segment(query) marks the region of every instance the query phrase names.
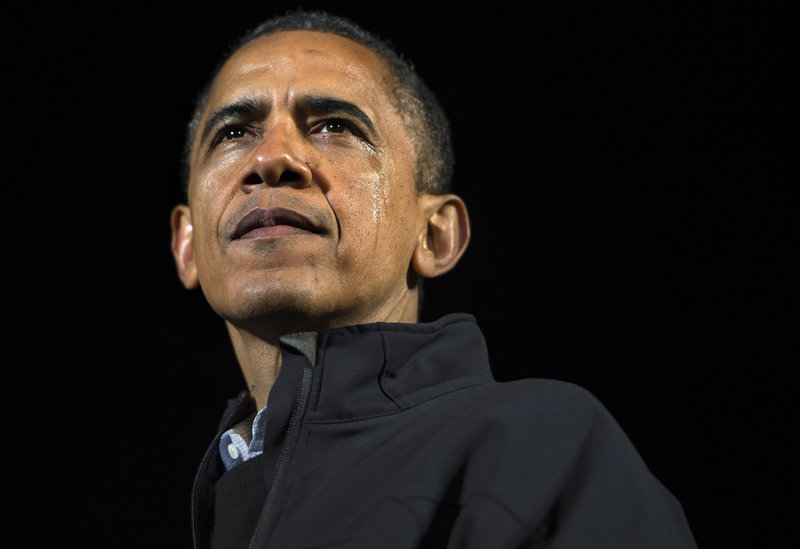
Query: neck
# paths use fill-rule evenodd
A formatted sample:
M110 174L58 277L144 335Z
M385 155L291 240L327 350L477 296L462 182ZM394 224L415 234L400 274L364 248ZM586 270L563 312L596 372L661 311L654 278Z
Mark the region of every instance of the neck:
M273 326L266 333L259 330L249 330L226 321L227 327L236 356L249 390L258 410L266 406L269 393L281 370L280 331ZM318 330L346 325L374 322L417 322L417 291L403 293L401 299L373 312L369 315L362 314L337 318L336 322L324 321L314 322L306 322L303 327L307 330ZM282 326L283 330L288 333L299 331ZM294 325L290 328L298 328Z
M280 372L281 364L281 356L279 342L277 334L274 338L264 338L238 328L226 322L236 356L249 391L255 403L258 410L262 409L267 403L269 393Z

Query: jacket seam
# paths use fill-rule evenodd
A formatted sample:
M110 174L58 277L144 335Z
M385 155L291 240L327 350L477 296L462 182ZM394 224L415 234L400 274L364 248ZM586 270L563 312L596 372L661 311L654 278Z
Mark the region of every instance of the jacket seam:
M467 498L467 502L471 501L469 500L482 499L488 500L493 503L509 516L517 522L520 527L529 532L533 530L530 524L521 517L508 505L496 496L492 494L483 492L477 492L469 495ZM465 503L460 506L465 508Z
M460 391L488 384L485 382L478 382L462 386L457 388L439 393L431 397L399 409L380 413L353 417L344 419L308 419L304 423L313 424L335 424L355 422L390 416L406 411L431 401Z
M441 498L425 495L412 495L388 498L387 501L395 501L405 507L419 520L414 506L409 504L409 502L416 501L424 501L447 505L457 506L460 511L476 500L485 500L494 505L516 522L521 531L531 533L533 530L532 526L522 518L509 506L496 496L492 494L484 492L477 492L469 495L464 501L445 498Z

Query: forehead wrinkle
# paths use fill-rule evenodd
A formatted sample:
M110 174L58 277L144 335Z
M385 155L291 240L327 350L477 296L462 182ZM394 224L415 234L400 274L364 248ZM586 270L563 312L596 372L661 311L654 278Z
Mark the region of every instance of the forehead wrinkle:
M242 79L247 80L252 73L272 74L292 91L299 78L308 79L309 72L322 71L326 74L339 74L340 80L365 91L373 84L377 84L383 94L391 91L386 88L386 79L392 72L386 61L377 54L359 43L344 37L323 32L298 30L284 31L259 37L246 44L228 60L218 76L216 86L223 90L236 86L236 82ZM321 40L333 40L346 44L349 51L333 53L316 44L309 44L305 40ZM321 89L314 91L318 94L326 92Z

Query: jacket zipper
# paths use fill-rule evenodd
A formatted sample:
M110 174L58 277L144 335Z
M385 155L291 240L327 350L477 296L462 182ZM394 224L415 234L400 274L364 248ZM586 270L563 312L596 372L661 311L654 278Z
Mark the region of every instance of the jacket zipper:
M250 548L255 548L256 541L267 532L272 518L272 513L279 490L297 441L301 425L302 417L304 413L310 392L312 374L313 370L308 366L304 366L298 394L289 421L286 436L276 463L269 492L249 545Z
M198 468L198 472L195 476L191 497L191 519L193 542L193 547L196 549L206 546L199 540L199 530L197 518L198 511L197 506L196 495L199 487L201 474L206 469L208 461L218 445L222 435L229 427L231 420L239 414L247 401L241 393L237 401L229 414L223 420L212 442L207 448Z

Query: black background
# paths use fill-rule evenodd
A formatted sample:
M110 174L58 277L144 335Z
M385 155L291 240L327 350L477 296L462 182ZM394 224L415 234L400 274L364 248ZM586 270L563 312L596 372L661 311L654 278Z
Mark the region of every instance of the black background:
M794 282L787 271L796 247L791 189L797 183L795 106L789 75L796 70L789 15L767 3L725 5L566 3L548 7L475 4L473 8L440 8L434 3L305 2L352 18L394 41L438 93L452 119L456 143L456 188L470 208L474 238L462 263L451 274L427 284L426 320L451 311L473 312L484 329L498 378L549 377L578 383L598 395L626 430L655 474L681 500L701 547L768 547L782 542L794 520L793 408ZM5 79L7 135L4 269L6 276L4 470L9 504L4 529L20 546L187 547L190 543L188 502L192 476L225 402L242 384L223 326L197 293L182 290L169 253L169 210L179 199L179 152L191 101L225 46L243 31L295 4L264 2L164 4L71 6L8 16L7 27L20 31L6 47Z

